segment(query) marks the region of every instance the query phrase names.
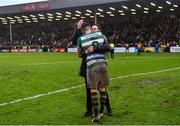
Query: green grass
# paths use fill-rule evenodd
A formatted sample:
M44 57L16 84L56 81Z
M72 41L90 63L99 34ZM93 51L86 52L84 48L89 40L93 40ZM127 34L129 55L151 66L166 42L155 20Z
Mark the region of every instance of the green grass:
M109 91L110 99L114 115L111 118L105 115L100 124L108 125L125 124L125 125L138 124L136 125L145 124L180 124L180 69L158 73L135 76L127 77L128 78L115 79L110 82ZM0 55L0 104L15 100L62 89L69 88L83 84L84 82L83 78L78 76L78 72L81 60L75 54L59 53L2 53ZM23 125L21 124L39 125L50 124L54 125L59 124L66 124L89 125L93 124L91 121L91 116L86 118L82 117L85 110L85 86L72 90L21 102L0 107L0 124L8 125L12 124ZM173 68L180 67L180 53L161 53L155 54L143 54L140 56L133 54L116 54L114 61L109 58L108 63L109 74L110 78L114 78L127 75L157 71Z

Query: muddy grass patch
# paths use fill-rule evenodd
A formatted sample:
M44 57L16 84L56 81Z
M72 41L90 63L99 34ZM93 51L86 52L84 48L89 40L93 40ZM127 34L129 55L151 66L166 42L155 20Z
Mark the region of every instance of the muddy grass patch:
M147 80L144 79L142 80L137 80L135 83L143 87L146 86L152 86L164 84L166 81L166 79L157 80L153 79L147 79L149 80L145 79Z

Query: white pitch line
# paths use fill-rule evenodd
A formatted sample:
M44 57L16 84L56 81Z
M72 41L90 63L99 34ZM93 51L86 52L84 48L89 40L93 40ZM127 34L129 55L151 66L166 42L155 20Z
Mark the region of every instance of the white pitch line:
M49 62L43 63L39 63L25 64L21 64L18 66L32 66L41 65L45 65L58 64L70 63L81 62L79 61L65 61L61 62Z
M81 62L79 61L65 61L61 62L48 62L42 63L44 62L40 63L36 63L26 64L20 64L16 65L14 64L6 66L1 66L0 64L0 68L5 68L15 66L32 66L45 65L58 64L70 63Z
M2 103L1 102L0 107L5 106L11 104L19 103L20 102L29 100L39 98L41 97L50 95L55 94L62 92L64 92L74 89L79 88L84 86L84 84L82 85L74 86L70 88L62 89L50 92L37 95L25 98L14 100L6 103Z
M131 77L136 76L144 75L151 74L161 73L164 72L176 70L180 69L180 67L175 67L177 68L172 68L158 71L150 72L140 73L136 74L126 75L118 77L112 78L110 80L118 79Z
M50 92L37 95L25 98L14 100L9 102L3 103L0 104L0 107L12 104L19 103L23 101L31 100L34 99L39 98L45 96L47 96L60 93L63 92L69 91L70 90L79 88L84 86L84 84L82 85L74 86L70 88L67 88L54 91ZM144 75L153 74L165 72L176 70L180 69L180 67L176 67L174 68L166 69L152 72L140 73L136 74L126 75L118 77L112 78L109 80L113 81L111 80L126 78L136 76Z

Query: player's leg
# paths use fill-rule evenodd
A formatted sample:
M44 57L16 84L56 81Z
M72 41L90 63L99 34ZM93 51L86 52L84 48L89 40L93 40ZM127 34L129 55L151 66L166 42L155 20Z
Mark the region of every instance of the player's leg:
M98 94L98 90L97 89L93 89L92 87L91 92L91 98L92 106L94 114L94 117L92 121L95 122L99 122L100 120L99 112L98 107L99 107Z
M100 110L101 116L102 116L104 109L105 104L106 106L107 96L107 90L106 90L109 83L109 79L108 75L107 68L106 64L102 64L100 67L100 81L99 85L100 97L100 107L101 105Z
M106 89L104 88L99 88L100 94L100 111L99 111L101 118L103 117L104 107L106 103L107 96L106 93Z
M87 69L87 82L89 85L89 86L91 93L91 99L92 107L94 115L94 117L92 121L94 122L98 122L100 121L99 110L98 111L99 104L98 97L98 93L97 86L98 88L99 77L96 70L97 68L96 66L91 69Z

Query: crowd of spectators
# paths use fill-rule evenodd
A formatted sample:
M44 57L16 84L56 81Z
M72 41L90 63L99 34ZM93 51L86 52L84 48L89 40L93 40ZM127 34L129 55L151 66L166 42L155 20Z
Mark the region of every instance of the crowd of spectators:
M143 47L170 46L176 46L180 45L180 19L178 15L166 14L167 15L159 14L149 15L138 15L124 16L101 18L97 21L102 28L102 32L107 36L108 40L114 43L118 47L122 47L128 43L130 47L135 47L137 42L142 42ZM54 22L48 22L29 24L20 24L12 25L12 41L10 41L9 25L0 25L0 48L20 48L24 46L29 46L32 48L39 48L43 46L47 46L49 48L62 48L73 47L71 40L73 34L75 22L71 21L58 21Z
M73 23L65 22L46 22L42 23L26 24L21 24L13 25L12 28L12 41L10 41L10 36L9 27L8 25L0 26L0 27L2 30L0 32L0 48L10 48L8 47L15 48L21 48L25 46L29 46L32 48L40 48L43 46L50 48L57 47L55 48L61 47L65 48L64 47L68 46L69 42L69 38L73 33L73 25L70 25Z
M114 42L116 46L122 47L123 46L127 43L134 48L136 43L141 42L144 48L145 47L168 46L176 46L180 45L180 17L179 19L177 15L159 15L156 14L152 15L147 15L141 16L143 15L132 16L125 18L111 18L107 20L101 22L101 27L102 25L103 30L109 38L109 41L113 41Z

